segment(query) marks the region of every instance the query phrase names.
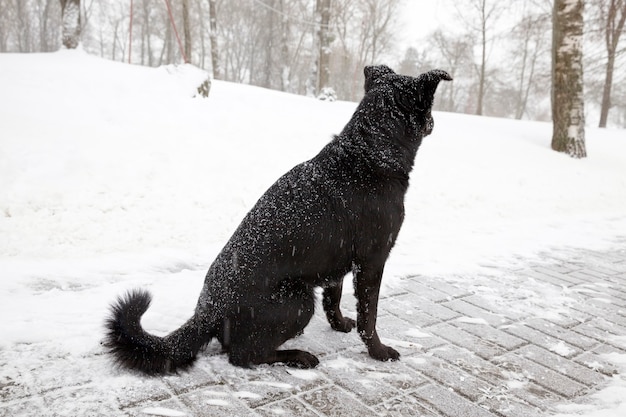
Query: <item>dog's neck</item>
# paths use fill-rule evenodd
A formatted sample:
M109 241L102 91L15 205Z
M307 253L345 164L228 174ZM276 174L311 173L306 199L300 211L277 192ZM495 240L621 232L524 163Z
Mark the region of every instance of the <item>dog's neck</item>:
M384 125L373 129L360 123L354 117L335 140L340 148L351 155L352 160L363 162L363 168L371 172L371 174L400 179L408 181L409 175L412 170L417 151L423 139L404 137L402 141L397 139L394 132L387 132Z

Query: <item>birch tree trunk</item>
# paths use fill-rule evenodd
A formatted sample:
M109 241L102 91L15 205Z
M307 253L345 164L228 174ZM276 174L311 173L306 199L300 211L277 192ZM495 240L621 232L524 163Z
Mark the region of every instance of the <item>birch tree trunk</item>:
M219 56L219 51L217 37L217 17L216 0L209 0L209 15L210 33L211 53L211 57L213 76L214 79L222 79L222 74Z
M60 0L62 13L62 45L68 49L75 49L80 42L81 32L81 23L80 0Z
M552 149L559 152L564 152L575 158L581 158L586 157L584 117L583 77L582 54L583 28L583 16L584 0L554 0L553 17L552 72L552 112L553 126Z
M330 46L329 26L331 10L330 11L331 4L330 0L317 0L317 11L320 20L319 33L319 55L318 76L317 89L316 93L319 94L324 87L329 87L330 71L330 57L331 53Z

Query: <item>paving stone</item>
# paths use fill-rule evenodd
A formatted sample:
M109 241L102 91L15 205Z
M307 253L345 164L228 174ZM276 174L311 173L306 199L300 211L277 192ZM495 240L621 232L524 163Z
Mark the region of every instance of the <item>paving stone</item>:
M617 262L611 262L607 263L596 263L584 269L588 274L602 277L609 276L617 275L623 272L619 267Z
M596 320L592 318L590 321L583 323L577 325L571 328L572 331L590 338L592 338L599 342L611 337L614 334L606 330L600 328L595 324Z
M598 306L590 304L575 304L571 306L572 310L582 312L590 316L590 320L586 320L588 322L592 320L609 322L611 325L616 324L623 326L626 324L625 320L623 315L617 313L617 307L611 308L612 307L603 306L603 308L599 308ZM615 332L620 332L620 330L616 328Z
M431 353L434 356L455 365L464 371L487 381L492 385L500 385L508 381L508 377L503 374L503 370L499 368L491 362L481 358L468 349L452 345L441 347L442 348L433 349Z
M557 339L568 343L583 350L589 350L598 345L598 341L594 339L568 329L544 319L534 318L530 318L524 321L525 325L546 334L550 335Z
M433 348L447 343L446 341L427 331L426 326L421 326L399 319L397 320L388 320L379 330L379 334L384 342L398 350L402 356L420 354Z
M592 386L606 382L605 377L600 373L592 370L579 364L572 360L566 359L559 355L555 354L537 346L529 345L518 349L516 353L524 357L540 364L588 386Z
M467 281L466 279L459 280L458 278L450 277L427 277L420 280L423 285L446 294L452 298L458 298L467 296L471 294L466 285ZM456 283L455 281L461 281L460 283Z
M222 380L219 374L215 374L209 367L200 363L198 363L189 370L178 375L167 376L163 378L163 380L175 394L180 394L191 390L200 388L204 386L215 385L222 383Z
M183 394L178 397L185 407L189 409L194 417L214 417L239 415L254 416L258 415L249 408L246 404L222 386L215 386L213 387L206 387L202 389Z
M271 403L255 409L255 412L261 416L270 417L280 416L315 417L319 417L319 414L315 412L300 400L296 397L287 398L289 399Z
M0 402L0 417L31 417L35 416L48 417L52 415L53 411L46 408L42 397L30 397L28 398L15 401L7 401Z
M126 384L121 381L118 387L112 391L112 395L115 395L121 407L125 408L149 401L157 401L170 398L172 393L160 379L147 377L143 376L139 376L138 379L131 384Z
M14 400L26 398L36 394L35 387L25 383L20 379L21 375L18 374L10 377L4 375L0 381L0 398L1 400L0 404Z
M45 409L50 410L54 410L51 415L58 416L76 416L83 415L87 416L112 415L121 414L120 408L114 398L102 396L102 391L91 385L80 387L73 387L53 390L42 395Z
M563 261L555 263L554 258L550 255L546 256L546 262L540 266L543 268L545 268L560 274L568 274L572 272L580 270L584 267L584 263L577 263L570 260L564 257Z
M559 312L555 315L551 315L550 319L544 319L567 329L571 329L581 323L587 322L594 317L580 311L569 309L571 310Z
M574 361L592 370L600 373L606 376L611 377L618 373L618 369L615 365L608 362L602 358L600 354L594 351L590 351L582 354L575 358L574 357Z
M570 273L569 275L585 280L586 282L590 282L594 283L598 285L603 284L607 286L606 288L613 292L620 293L623 298L626 291L623 287L623 283L620 274L614 275L607 275L603 273L587 269Z
M493 417L496 415L475 404L469 400L439 385L429 384L417 390L412 394L419 400L424 401L447 417Z
M322 369L327 378L343 388L364 404L371 406L381 403L387 399L400 395L403 390L409 389L419 384L424 378L400 362L379 362L360 355L356 357L337 357L326 361Z
M524 324L518 323L503 328L504 331L527 341L531 343L542 347L548 350L559 354L567 358L570 358L581 353L580 349L552 336L534 329Z
M411 276L406 278L401 281L404 289L424 299L427 299L435 303L439 303L453 299L454 297L446 293L435 288L430 287L423 284L419 282L421 277L419 276Z
M467 322L463 322L462 319L457 319L449 323L469 333L486 341L499 346L507 350L512 350L521 346L528 342L515 336L511 335L493 327L479 323Z
M626 291L622 290L623 283L618 284L601 280L597 278L594 278L587 283L578 285L571 288L571 291L584 297L584 302L587 303L591 302L599 308L611 309L614 306L622 307L626 306Z
M409 395L404 395L386 401L374 407L374 411L380 416L391 417L439 417L442 415L432 410L429 410L422 405L413 397Z
M411 358L407 360L407 364L416 369L433 380L449 389L451 389L474 402L479 402L483 399L486 392L495 391L495 387L488 382L475 376L448 362L433 356L424 355L418 358Z
M478 318L483 320L490 325L496 327L505 324L510 321L500 314L496 314L489 310L484 301L476 298L473 299L476 304L469 303L463 299L456 299L440 304L446 307L457 312L463 316L473 318Z
M392 304L383 307L393 314L407 321L412 322L417 318L417 324L421 326L427 326L431 324L452 319L459 316L459 313L444 306L422 298L416 297L412 294L398 297ZM423 314L425 318L420 318Z
M549 283L556 286L560 288L565 288L579 284L583 282L582 280L571 277L570 279L566 274L561 274L555 271L552 271L541 266L531 266L531 269L525 270L519 274L523 276L529 277L541 282Z
M581 258L585 264L585 270L597 266L602 266L607 268L612 271L621 271L617 266L622 263L625 257L624 252L616 251L599 251L584 249L574 249L573 252Z
M389 299L394 299L395 297L407 294L409 292L403 287L398 285L390 286L384 286L385 282L383 278L383 285L381 288L379 295L379 299L381 303L384 303L384 300ZM352 297L353 301L354 299L353 305L356 305L356 298Z
M592 305L602 310L612 310L615 306L625 308L626 304L624 300L611 296L607 294L589 294L585 288L581 289L578 287L573 289L576 290L581 291L584 298L583 304L588 305Z
M472 305L484 308L497 316L500 316L504 318L508 321L518 321L526 315L516 311L511 308L512 300L504 297L503 291L496 291L490 290L489 299L484 295L472 295L462 298L463 301ZM515 286L523 284L518 283L516 284L510 284Z
M426 330L435 334L443 339L447 340L458 346L464 347L485 359L490 359L504 353L505 349L493 343L465 331L459 328L446 323L442 323L429 327Z
M603 344L594 349L594 351L598 354L602 355L613 354L626 355L626 346L620 348L610 344Z
M384 305L379 304L379 308L403 320L416 326L425 327L440 322L442 319L427 313L422 307L427 303L434 304L430 301L412 294L398 297L391 302Z
M536 416L542 414L542 409L538 407L528 404L514 397L494 393L493 396L482 401L480 405L484 408L505 417L523 417Z
M235 367L224 367L230 370L223 374L224 385L232 395L253 408L269 403L281 400L308 390L327 384L328 382L323 371L323 363L318 369L304 370L293 369L282 365L271 366L263 365L251 370Z
M586 323L590 326L594 326L598 329L605 332L609 333L606 337L608 338L604 339L610 341L614 338L626 336L626 324L623 317L618 315L606 314L606 315L597 317Z
M180 415L181 412L186 417L194 416L193 412L187 407L177 398L171 398L169 399L160 401L150 402L130 408L127 408L117 413L109 414L94 414L93 417L100 416L113 417L113 416L136 417L151 417L151 414L146 413L146 411L150 412L159 411L161 415ZM89 415L74 414L72 415L84 417Z
M87 366L87 362L94 358L88 358L70 359L61 355L54 355L43 358L39 365L29 369L25 376L12 365L31 356L38 355L35 344L20 344L9 350L0 350L5 363L0 363L0 398L2 402L36 395L60 388L75 387L91 382L90 376L82 371L82 367Z
M511 366L517 370L522 370L523 374L530 380L543 387L567 398L573 398L586 392L585 386L551 369L530 360L514 354L509 353L501 357L497 358L496 363L506 368Z
M452 346L433 350L433 355L446 360L467 372L484 380L497 388L493 392L503 394L515 404L519 402L523 404L528 404L533 408L538 408L545 409L547 403L557 401L561 399L561 397L533 383L525 374L521 368L516 368L514 364L509 364L505 367L483 359L466 349Z
M300 397L302 400L317 412L325 416L340 417L369 416L374 415L373 409L367 407L347 393L336 386L327 386L322 388L304 393Z

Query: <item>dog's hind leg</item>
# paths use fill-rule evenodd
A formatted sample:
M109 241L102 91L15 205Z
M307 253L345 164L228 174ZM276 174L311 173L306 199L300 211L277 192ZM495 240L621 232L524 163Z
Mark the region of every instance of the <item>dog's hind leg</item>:
M241 309L240 313L225 323L225 328L228 333L228 353L230 363L237 366L247 367L265 363L270 364L280 362L292 367L303 368L313 368L320 362L313 354L298 350L277 350L283 343L301 333L312 317L314 309L314 297L312 288L299 288L274 294L271 301L258 302L254 308L250 307Z
M260 363L265 363L269 364L276 363L283 363L288 366L303 369L315 368L319 363L318 358L314 355L305 351L292 349L294 350L276 350L273 355L268 356Z
M323 307L332 329L346 333L350 332L356 325L356 321L352 319L344 317L340 309L340 304L342 293L343 280L339 280L337 285L334 285L324 288L323 297Z

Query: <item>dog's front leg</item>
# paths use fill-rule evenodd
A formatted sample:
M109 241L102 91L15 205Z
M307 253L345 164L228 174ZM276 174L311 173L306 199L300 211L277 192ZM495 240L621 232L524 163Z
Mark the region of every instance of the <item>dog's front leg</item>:
M383 271L383 267L375 268L362 267L354 272L354 283L356 292L357 304L357 328L361 338L367 346L369 355L375 359L383 361L399 359L400 354L394 349L383 344L380 340L376 331L377 309L380 288Z
M328 320L333 330L348 333L356 326L356 322L352 319L344 317L340 308L340 304L342 293L343 280L340 279L337 284L324 288L323 297L323 306Z

